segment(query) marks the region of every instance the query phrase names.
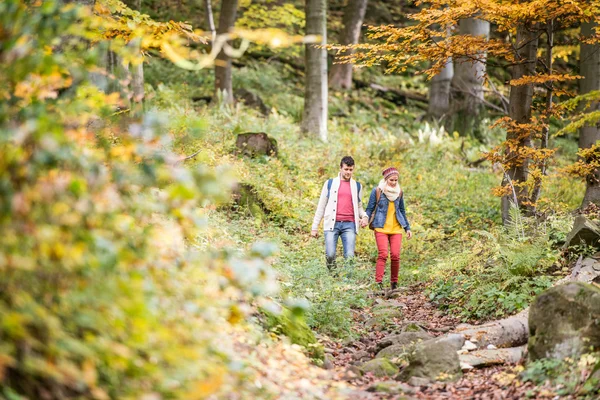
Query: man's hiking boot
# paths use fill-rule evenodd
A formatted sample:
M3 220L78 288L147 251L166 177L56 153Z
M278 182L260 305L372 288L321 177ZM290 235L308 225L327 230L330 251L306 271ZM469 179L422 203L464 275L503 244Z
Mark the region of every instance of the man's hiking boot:
M397 285L398 286L397 282L391 282L391 290L393 290L397 289Z

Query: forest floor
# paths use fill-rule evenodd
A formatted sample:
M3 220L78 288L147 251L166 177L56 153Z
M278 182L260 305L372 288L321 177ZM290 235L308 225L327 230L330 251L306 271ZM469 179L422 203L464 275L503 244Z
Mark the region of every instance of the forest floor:
M325 339L321 340L329 354L333 357L334 374L338 379L343 380L357 388L352 398L369 399L472 399L483 400L536 398L537 399L548 399L557 398L555 391L535 387L532 383L524 383L516 379L520 367L513 365L505 365L472 370L465 373L457 382L447 383L437 383L427 386L415 387L403 384L403 393L391 393L371 392L373 385L378 382L390 381L390 378L378 378L370 374L361 376L349 373L358 353L366 351L374 358L378 341L393 332L389 331L370 331L356 341L343 344ZM433 336L439 336L454 329L459 323L458 318L445 314L437 309L423 294L424 285L420 284L404 288L393 295L394 300L403 311L403 319L396 321L399 325L408 321L415 322ZM360 326L371 316L369 308L355 312L355 325Z

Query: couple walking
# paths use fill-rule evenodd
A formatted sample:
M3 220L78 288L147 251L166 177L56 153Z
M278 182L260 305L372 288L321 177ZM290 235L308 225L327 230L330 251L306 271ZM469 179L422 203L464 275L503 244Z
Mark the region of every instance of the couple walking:
M327 267L331 270L335 267L336 249L338 240L341 236L346 261L354 256L355 245L359 227L363 228L367 226L373 229L378 250L378 256L376 264L375 279L379 286L384 287L382 282L388 255L390 253L391 263L391 286L394 290L397 286L402 238L402 230L406 231L406 235L410 239L412 234L405 212L403 193L398 182L399 174L397 169L393 167L386 168L382 173L383 177L377 186L372 189L366 211L362 209L362 199L363 192L361 184L352 179L355 165L353 157L347 156L340 161L340 171L338 176L325 182L323 186L311 230L311 236L317 237L319 223L324 220L323 224Z

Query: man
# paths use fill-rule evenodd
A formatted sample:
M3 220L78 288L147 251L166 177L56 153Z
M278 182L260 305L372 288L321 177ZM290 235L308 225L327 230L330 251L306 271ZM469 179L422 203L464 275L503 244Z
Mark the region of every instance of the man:
M325 247L327 267L331 271L335 266L336 250L338 238L342 239L345 260L354 257L355 244L359 226L364 228L368 223L367 216L362 205L362 185L352 179L355 164L353 158L349 156L341 158L339 175L325 182L323 186L311 230L311 237L317 237L319 224L323 218L323 225L325 240Z

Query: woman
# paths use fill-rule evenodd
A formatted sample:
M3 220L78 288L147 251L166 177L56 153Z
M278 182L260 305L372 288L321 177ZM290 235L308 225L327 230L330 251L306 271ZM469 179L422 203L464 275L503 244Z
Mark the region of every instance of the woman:
M391 167L382 171L383 178L376 188L372 190L366 212L370 222L370 228L375 230L375 237L378 249L378 258L376 264L376 281L380 288L383 289L382 281L388 256L388 248L390 249L391 259L391 289L397 289L400 255L402 240L402 228L406 231L408 239L412 238L412 233L405 212L403 193L398 182L399 174L397 168Z

